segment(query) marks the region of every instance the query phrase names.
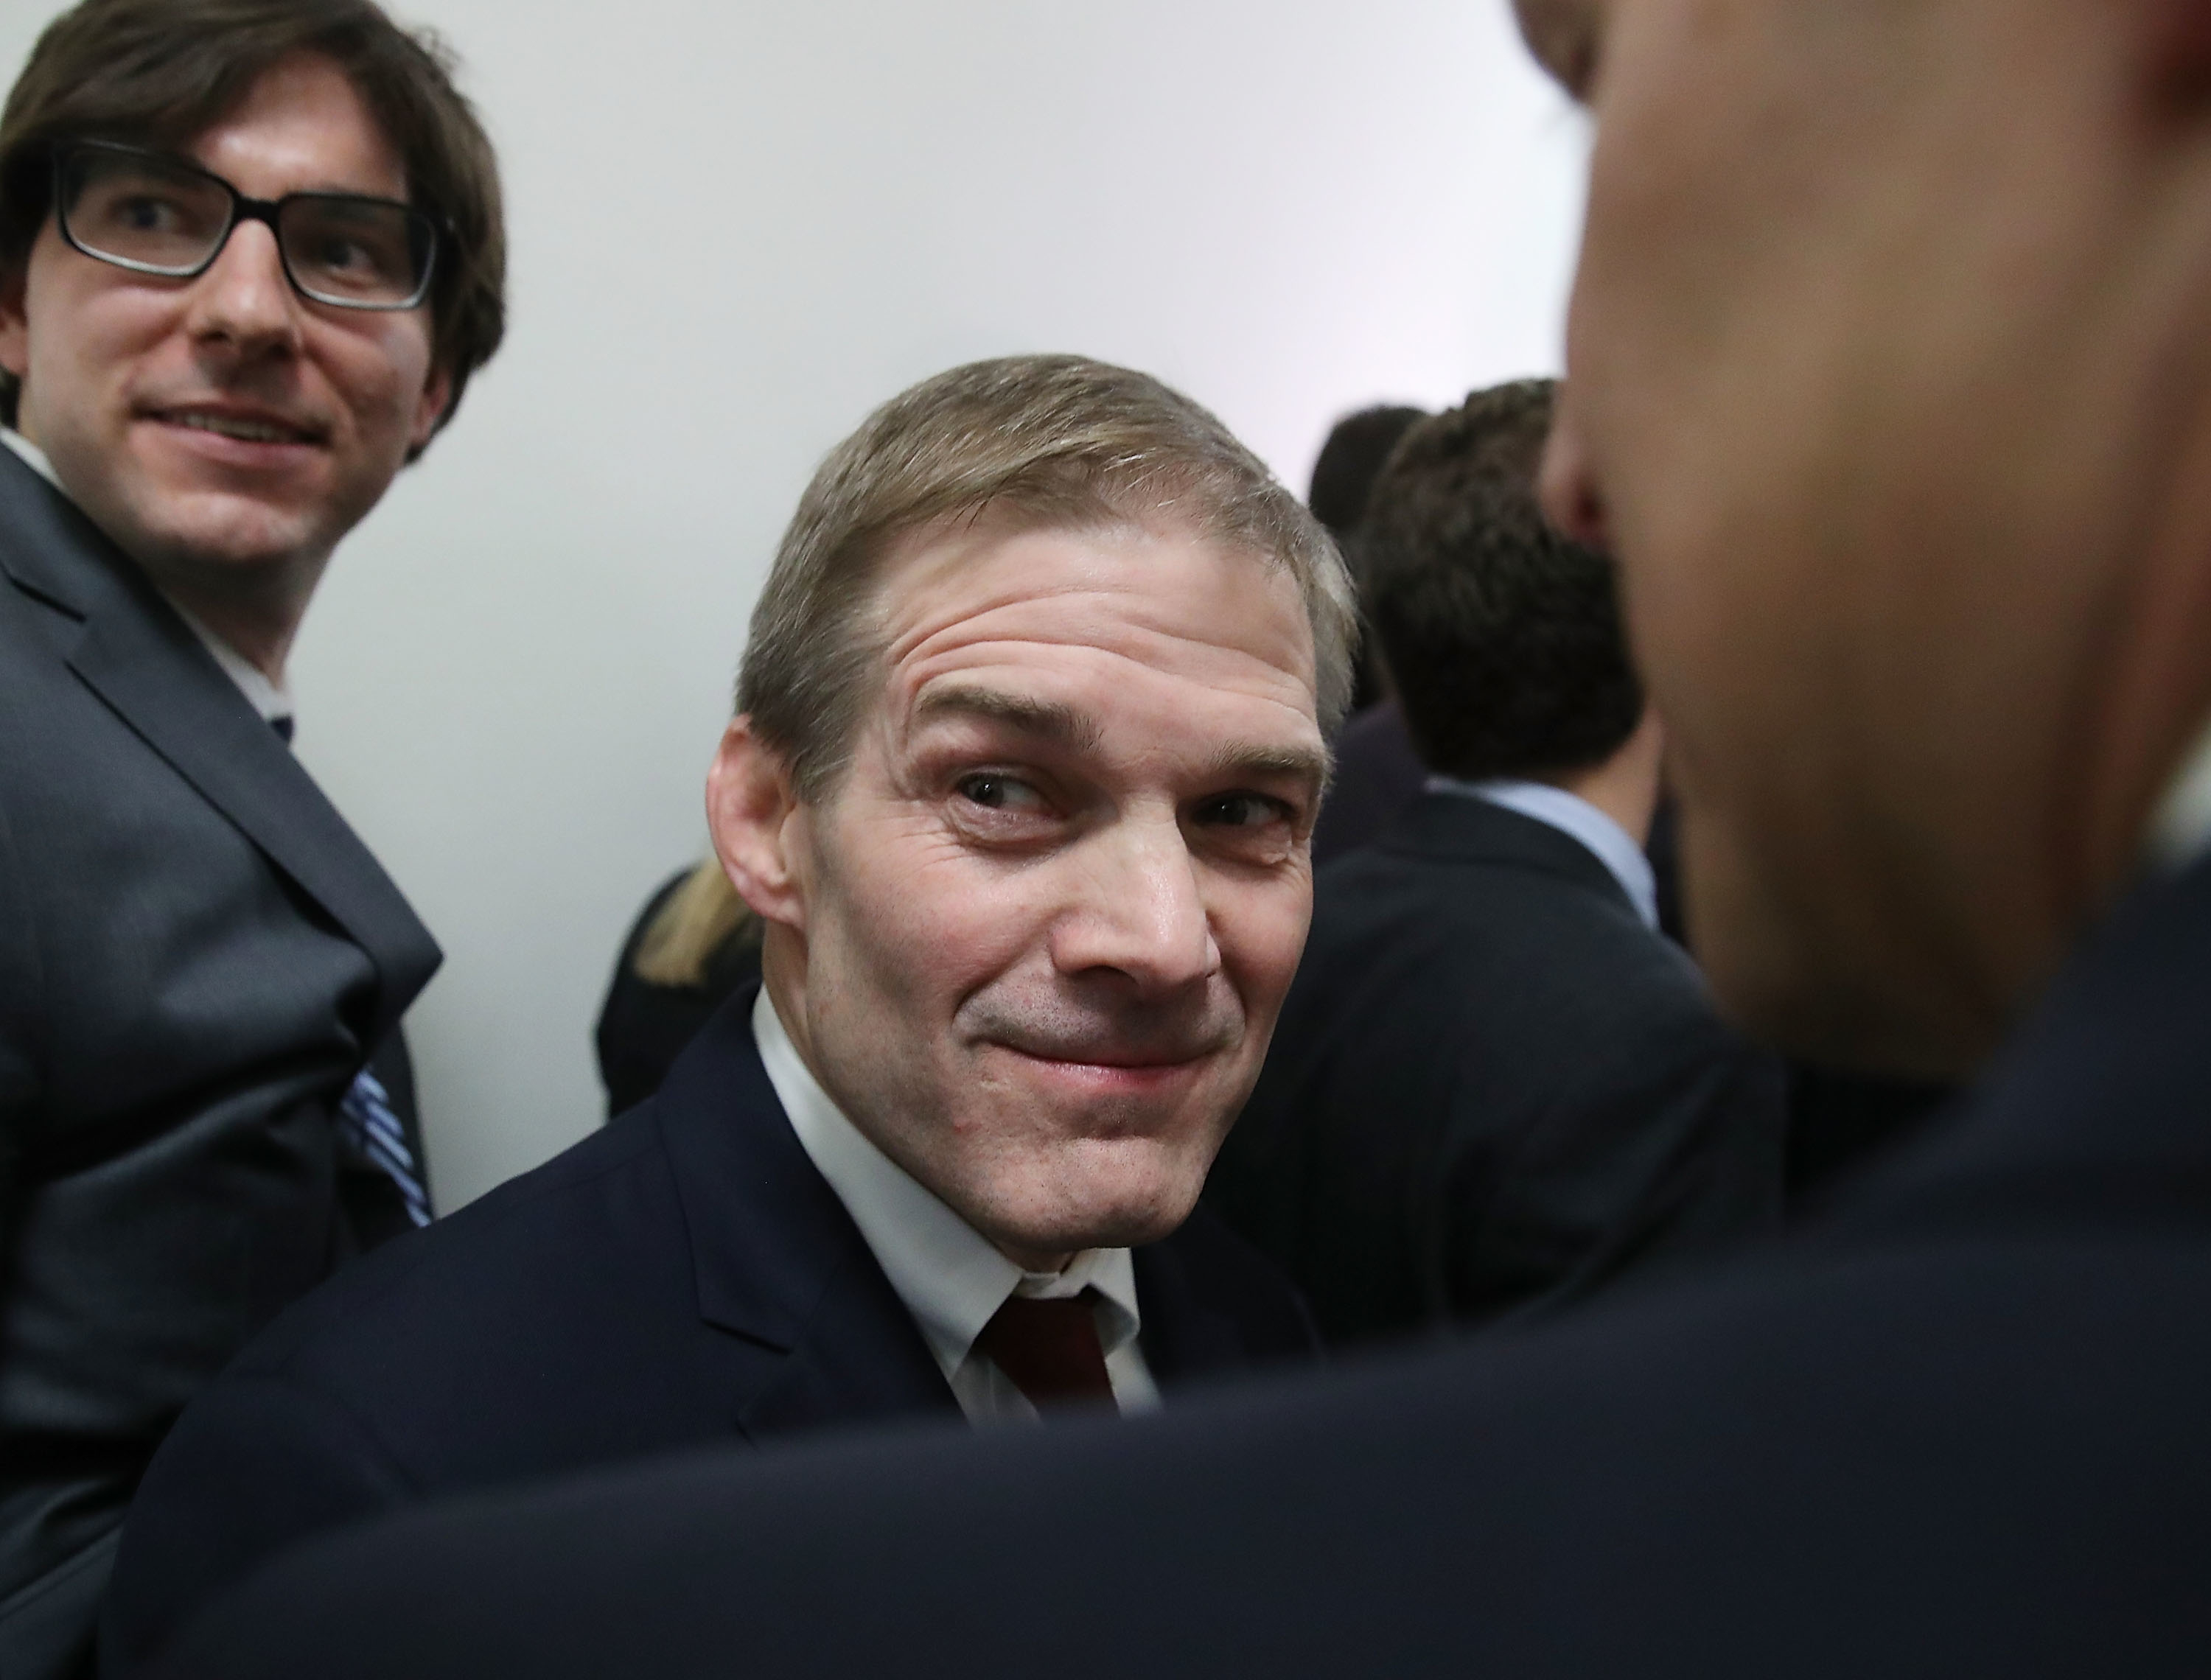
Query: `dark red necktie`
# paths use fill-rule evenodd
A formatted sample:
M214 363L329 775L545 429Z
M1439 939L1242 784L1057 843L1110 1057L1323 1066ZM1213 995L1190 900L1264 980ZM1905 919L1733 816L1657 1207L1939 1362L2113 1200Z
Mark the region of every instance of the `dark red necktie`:
M1093 1310L1095 1291L1087 1289L1077 1296L1048 1299L1009 1296L975 1340L975 1348L992 1361L1038 1408L1078 1404L1112 1403L1113 1396Z

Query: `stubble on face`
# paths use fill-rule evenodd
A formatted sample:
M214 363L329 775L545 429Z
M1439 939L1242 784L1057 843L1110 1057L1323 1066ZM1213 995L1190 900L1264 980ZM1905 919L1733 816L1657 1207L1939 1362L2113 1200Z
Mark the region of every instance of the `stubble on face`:
M834 795L804 814L808 882L803 971L794 984L809 1065L857 1126L976 1229L1025 1264L1163 1236L1188 1216L1214 1153L1254 1079L1310 920L1308 835L1324 759L1313 710L1310 636L1293 584L1267 565L1176 532L1030 533L984 527L897 556L882 589L887 682Z

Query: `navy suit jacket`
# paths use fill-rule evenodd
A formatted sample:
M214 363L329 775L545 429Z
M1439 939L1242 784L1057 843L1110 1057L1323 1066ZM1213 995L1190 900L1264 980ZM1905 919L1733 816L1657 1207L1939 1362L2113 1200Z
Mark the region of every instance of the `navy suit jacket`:
M438 965L438 948L368 851L147 577L62 494L0 448L0 1675L38 1680L89 1665L96 1608L126 1504L161 1435L185 1405L274 1316L403 1215L390 1180L344 1147L333 1113L351 1081L396 1024ZM388 1061L385 1079L403 1113L409 1081Z
M2084 951L1974 1098L1799 1237L1563 1318L1293 1384L1268 1385L1121 1427L1020 1439L881 1443L752 1465L712 1456L359 1532L284 1561L179 1642L169 1675L248 1679L648 1673L663 1680L1046 1672L1058 1680L1238 1673L1295 1680L1348 1674L1815 1680L2201 1677L2211 1657L2211 861L2147 891Z
M1493 1320L1516 1309L1578 1302L1633 1274L1778 1227L1786 1122L1781 1064L1723 1024L1690 959L1639 919L1625 891L1593 851L1550 825L1480 798L1439 792L1419 797L1376 841L1319 872L1311 934L1258 1084L1214 1166L1206 1203L1292 1275L1332 1344L1372 1340Z
M841 1203L805 1153L775 1097L753 1041L749 988L718 1011L652 1099L558 1158L355 1268L283 1318L187 1411L152 1465L126 1526L101 1641L104 1665L126 1665L155 1648L177 1620L269 1555L306 1536L421 1501L706 1443L760 1445L804 1432L912 1417L963 1421L937 1362ZM1172 1236L1134 1253L1144 1355L1161 1388L1314 1353L1313 1331L1294 1292L1265 1261L1201 1212Z

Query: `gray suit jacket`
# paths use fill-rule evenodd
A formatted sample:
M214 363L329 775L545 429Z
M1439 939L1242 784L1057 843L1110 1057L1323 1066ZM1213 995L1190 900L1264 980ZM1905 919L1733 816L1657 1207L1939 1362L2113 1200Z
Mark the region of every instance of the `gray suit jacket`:
M0 450L0 1673L13 1680L65 1674L82 1665L120 1518L146 1461L181 1408L276 1311L325 1277L355 1245L332 1113L346 1087L438 965L437 947L367 851L159 593L89 521L13 455Z

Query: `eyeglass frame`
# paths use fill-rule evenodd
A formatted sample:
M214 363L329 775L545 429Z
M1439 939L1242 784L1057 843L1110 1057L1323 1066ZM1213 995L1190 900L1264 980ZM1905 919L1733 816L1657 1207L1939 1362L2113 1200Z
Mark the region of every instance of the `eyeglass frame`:
M379 312L399 312L421 307L427 301L437 275L439 257L452 230L448 220L421 206L367 194L310 190L288 193L273 201L251 197L212 171L164 150L107 141L80 139L60 142L52 148L54 215L57 229L69 246L88 257L130 271L168 279L195 280L212 268L242 221L256 221L269 228L288 282L300 297L332 307ZM230 211L225 226L206 257L194 267L176 268L136 261L90 248L71 229L65 203L66 172L71 157L87 150L152 160L213 183L229 195ZM404 301L370 302L326 296L309 290L294 272L277 218L286 205L300 200L345 201L390 207L421 220L429 233L429 251L417 289Z

